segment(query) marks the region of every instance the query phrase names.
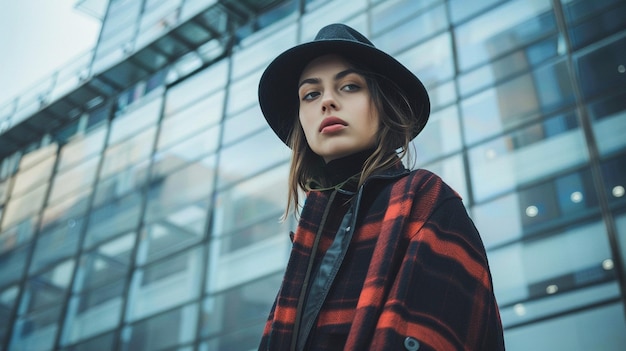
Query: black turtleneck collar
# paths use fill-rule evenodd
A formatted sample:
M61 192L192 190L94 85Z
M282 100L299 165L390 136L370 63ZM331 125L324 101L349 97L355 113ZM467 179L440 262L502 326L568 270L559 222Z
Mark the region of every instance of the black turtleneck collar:
M369 149L337 159L333 160L325 164L324 169L324 174L331 183L331 184L336 185L344 181L353 176L361 173L363 169L363 166L368 157L372 154L374 150Z

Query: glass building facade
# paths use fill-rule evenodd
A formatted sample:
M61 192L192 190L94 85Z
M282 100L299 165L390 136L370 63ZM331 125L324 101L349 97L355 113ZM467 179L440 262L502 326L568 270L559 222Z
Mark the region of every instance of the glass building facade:
M289 151L266 126L256 101L259 76L270 60L285 49L312 38L326 23L343 22L365 33L380 48L392 54L420 77L430 92L433 112L428 126L414 142L417 166L439 174L460 193L487 247L508 350L626 350L626 32L626 2L619 0L353 0L256 0L112 0L105 4L99 42L92 52L56 73L53 77L0 108L0 349L9 351L178 350L256 350L264 322L279 287L290 248L288 232L295 227L294 219L278 222L286 203Z

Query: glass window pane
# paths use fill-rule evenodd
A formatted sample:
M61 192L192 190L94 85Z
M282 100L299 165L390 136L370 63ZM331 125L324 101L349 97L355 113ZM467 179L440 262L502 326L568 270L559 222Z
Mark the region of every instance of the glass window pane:
M475 200L480 201L497 194L511 190L518 186L540 178L587 162L588 158L584 136L574 114L556 116L475 147L469 151L470 171Z
M279 53L292 47L296 44L296 39L297 29L294 23L281 27L279 31L273 31L271 34L268 30L253 34L259 39L234 53L232 57L233 59L232 78L236 80L253 70L263 68Z
M14 248L27 243L31 240L36 229L38 217L31 217L0 233L0 255ZM0 271L2 266L0 264Z
M609 155L626 148L626 122L626 94L620 94L606 98L588 105L587 104L591 118L592 126L596 144L601 155Z
M61 173L57 173L54 179L51 191L49 196L48 203L52 203L69 194L76 191L93 186L100 159L99 155L83 162L75 167L67 170Z
M367 0L354 0L352 1L328 1L325 5L312 7L307 6L307 13L303 14L301 27L302 33L302 41L306 42L314 38L318 31L327 24L344 22L366 8L367 4ZM367 36L367 32L362 28L355 27L348 23L345 23Z
M504 2L507 0L476 0L469 2L465 0L449 0L449 7L452 20L456 23L482 12L486 9L493 6L498 3Z
M462 101L461 105L463 113L464 127L464 132L467 144L471 144L507 130L533 118L542 113L548 113L564 107L574 103L574 96L570 78L568 74L565 60L555 64L538 69L533 72L507 81L479 94Z
M542 298L555 294L584 288L589 285L601 283L615 279L614 271L603 266L603 261L612 258L605 227L601 221L573 227L563 232L536 240L514 244L489 252L490 265L494 282L494 289L500 305L507 305ZM555 313L567 310L572 306L562 306L562 310Z
M63 351L83 351L106 350L115 350L116 332L110 332L77 344L61 349Z
M420 163L426 163L446 155L459 151L462 146L462 140L459 122L458 110L455 104L451 107L432 113L426 126L420 134L412 143L415 147L417 154L417 158Z
M30 245L24 245L20 247L0 253L0 286L5 286L21 278L26 266L26 259L29 253Z
M240 285L266 275L283 271L288 259L291 246L288 235L283 230L271 236L256 232L256 236L264 239L250 243L249 233L244 230L240 233L221 237L213 238L209 246L209 258L206 290L212 294ZM241 240L247 240L249 245L242 247L236 243ZM257 263L263 261L263 266Z
M533 44L528 47L523 51L519 50L499 59L492 61L487 64L462 74L459 78L459 86L461 91L461 95L469 95L496 84L507 79L523 73L544 62L559 55L559 38L556 34L546 39Z
M229 332L240 329L242 325L259 324L265 321L275 298L282 281L282 272L261 279L253 281L208 298L203 302L202 336L207 336L222 333Z
M8 330L11 325L11 315L16 305L17 299L19 292L19 286L12 286L0 291L0 344L3 345L8 338L7 334Z
M59 327L58 321L62 313L60 304L46 309L23 315L18 317L14 323L13 333L9 349L14 350L45 351L53 349L55 337Z
M62 147L60 154L60 158L58 166L58 171L61 171L93 155L99 154L103 150L107 129L105 125L92 131L87 135L79 139L75 139Z
M41 225L41 230L46 230L48 226L56 225L58 223L73 219L80 217L86 212L89 205L92 189L90 188L74 193L66 197L62 200L52 205L48 205L44 210Z
M141 194L137 192L133 192L123 197L96 208L90 213L87 232L86 234L85 245L89 246L110 238L121 233L135 230L140 219L142 198Z
M124 338L122 348L123 351L156 351L171 348L179 344L189 342L195 338L198 316L198 308L197 304L193 304L176 309L129 326L122 334L129 336Z
M219 175L218 182L218 187L220 188L225 186L247 178L271 166L284 162L290 157L290 149L283 144L275 135L269 127L261 132L247 138L241 142L223 149L218 168Z
M152 127L140 133L128 140L110 147L105 152L105 158L101 168L100 177L105 178L114 173L119 172L140 162L149 158L152 152L156 128Z
M379 33L393 26L397 26L398 22L403 22L408 19L414 18L416 13L438 2L438 0L415 1L411 0L395 0L391 1L385 1L375 7L372 11L372 32L375 34Z
M556 32L557 28L550 0L515 0L498 7L456 28L455 32L457 40L456 44L460 69L463 71L532 42L537 39L550 33Z
M423 83L427 88L444 82L452 78L454 73L453 55L451 45L450 33L444 33L399 55L396 58L415 74Z
M145 220L149 222L164 217L172 210L186 204L197 201L208 201L209 196L213 189L215 172L216 157L212 155L197 162L192 163L184 168L167 176L153 179L148 194L148 203L145 216Z
M137 103L126 109L123 114L119 115L112 121L108 144L112 145L131 136L135 135L140 131L144 130L154 125L159 118L161 110L162 98L163 97L159 96L148 101L142 101L141 104Z
M626 84L626 70L623 59L626 55L626 36L622 36L613 41L611 41L599 48L593 48L593 51L588 50L574 55L575 64L580 78L580 84L583 95L587 98L592 98L595 96L610 95L615 92L621 92Z
M3 229L8 228L28 218L41 210L48 187L47 182L27 193L15 198L10 199L5 208L2 225Z
M21 299L20 313L30 312L62 303L65 293L69 287L74 268L74 260L72 259L60 263L43 273L33 276L28 279L24 294L28 297Z
M555 224L571 218L576 218L598 207L598 201L591 177L591 172L587 169L582 171L562 176L554 180L534 186L530 188L522 190L519 197L522 222L523 227L530 232L542 228L551 223Z
M21 170L16 174L12 191L11 196L14 197L22 194L49 180L52 173L53 167L57 157L49 157L40 161L40 162L25 170Z
M56 262L74 255L77 250L84 223L84 218L78 218L59 223L55 226L48 226L45 231L41 231L38 236L30 267L29 269L31 273L48 266Z
M254 225L256 223L267 220L274 223L278 230L280 224L278 220L284 211L287 197L287 182L289 167L285 164L249 179L218 193L213 216L213 230L212 235L217 237L232 233ZM281 233L277 230L264 232L266 236L272 236ZM285 235L289 232L285 231Z
M424 8L435 1L411 1L404 0L397 2L394 7L387 6L389 2L384 2L379 8L384 7L384 14L381 16L389 16L390 11L403 13L393 13L391 17L388 17L389 25L394 25L389 30L372 38L373 43L382 50L393 55L447 28L448 24L444 4L440 5L424 13L416 14L411 12ZM378 27L384 25L383 21L377 19L382 15L376 14L377 10L374 10L372 24L374 32L378 32ZM401 23L394 23L390 21L397 21Z
M253 350L259 347L260 335L262 335L265 323L265 322L261 323L258 323L254 325L241 327L241 328L233 332L225 334L209 339L200 345L198 351L205 351L230 350Z
M202 247L196 247L187 251L136 270L131 283L129 298L129 313L127 320L134 321L186 302L199 296L200 290L200 283L199 276L203 262L202 257Z
M621 302L612 304L561 316L557 318L509 330L505 334L505 341L507 345L515 345L516 349L522 350L526 349L545 350L565 350L578 351L595 350L618 351L622 350L626 344L626 333L623 332L626 327L624 319L624 308Z
M121 236L117 238L104 243L84 255L81 259L74 285L73 292L78 293L108 285L117 281L124 280L127 274L137 234L133 232Z
M562 0L566 21L569 25L568 33L574 49L580 48L595 41L603 39L624 28L624 23L623 18L626 18L626 4L619 0L589 1L578 1Z
M72 297L69 302L62 339L62 344L65 345L79 341L116 327L119 323L123 304L123 298L125 282L122 280Z
M626 203L626 155L623 154L619 156L605 161L601 165L602 175L604 180L603 185L609 201L613 205L623 204Z
M175 142L193 135L220 121L223 113L224 95L223 90L206 98L202 98L200 101L163 121L159 137L157 148L160 150L171 145Z
M160 178L177 169L183 168L190 163L217 150L221 125L216 125L205 130L193 136L183 139L177 144L155 154L151 178Z
M140 190L141 187L146 184L148 177L149 160L148 160L129 165L129 167L117 172L105 179L100 179L97 186L93 202L93 206L96 207L104 203L124 196L130 192Z
M258 104L258 84L263 72L262 70L257 70L252 72L240 79L232 83L229 87L229 92L227 102L227 107L226 112L227 116L233 115L254 104Z
M170 88L167 92L165 111L164 116L169 116L183 108L191 105L196 101L208 95L218 89L225 86L227 80L228 60L223 60L211 65L202 71L194 74L190 77Z
M223 134L222 145L227 145L245 137L263 128L267 128L266 120L264 119L259 105L256 104L225 120L223 124Z

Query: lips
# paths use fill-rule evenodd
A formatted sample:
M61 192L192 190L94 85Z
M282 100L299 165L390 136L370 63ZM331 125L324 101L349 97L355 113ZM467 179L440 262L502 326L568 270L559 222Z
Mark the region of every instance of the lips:
M323 133L326 132L330 132L335 131L341 129L346 126L347 126L347 122L337 117L328 117L323 120L319 128L319 132Z

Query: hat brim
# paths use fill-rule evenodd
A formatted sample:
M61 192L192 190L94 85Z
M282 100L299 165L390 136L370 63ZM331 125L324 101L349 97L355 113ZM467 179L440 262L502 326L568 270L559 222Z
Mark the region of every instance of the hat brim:
M298 45L285 51L273 60L268 66L260 79L258 92L260 107L267 122L278 137L288 146L288 139L293 127L295 119L298 115L299 101L297 92L299 76L310 61L318 57L328 54L338 54L349 60L362 64L374 72L384 76L396 83L406 96L418 121L417 127L413 132L411 139L418 135L424 127L428 119L430 111L430 104L427 92L423 84L412 72L390 55L372 46L348 40L333 39L315 41Z

